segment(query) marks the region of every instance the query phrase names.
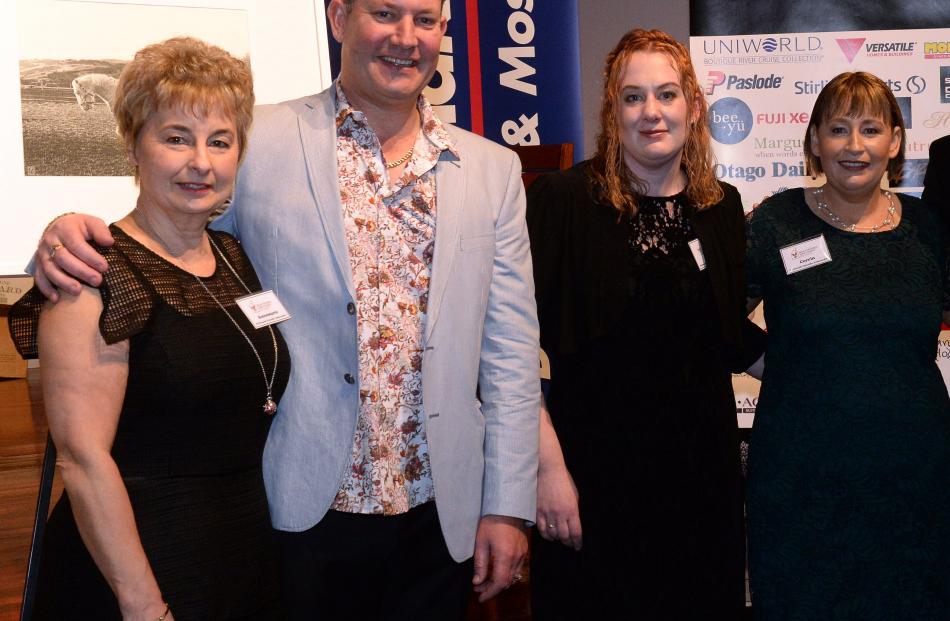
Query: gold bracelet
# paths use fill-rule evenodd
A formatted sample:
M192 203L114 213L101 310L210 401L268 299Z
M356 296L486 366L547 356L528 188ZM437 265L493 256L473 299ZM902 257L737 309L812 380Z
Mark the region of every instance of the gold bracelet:
M164 602L166 607L165 610L162 615L157 618L156 621L165 621L166 618L170 612L170 608L168 603Z
M73 215L77 212L65 212L58 215L53 218L46 226L43 231L44 235L52 225L59 219L69 215ZM163 621L162 619L158 621Z

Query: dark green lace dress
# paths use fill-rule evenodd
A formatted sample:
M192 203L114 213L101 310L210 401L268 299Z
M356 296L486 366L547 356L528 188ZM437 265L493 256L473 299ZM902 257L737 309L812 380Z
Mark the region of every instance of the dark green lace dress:
M807 208L801 188L775 195L754 212L748 226L747 278L750 297L763 297L769 333L765 372L751 441L748 497L750 564L754 606L758 620L817 621L854 620L922 621L950 619L950 398L935 361L942 311L950 306L944 244L936 218L919 199L898 195L903 213L898 227L872 235L841 231L820 220ZM823 234L833 261L786 276L778 249Z

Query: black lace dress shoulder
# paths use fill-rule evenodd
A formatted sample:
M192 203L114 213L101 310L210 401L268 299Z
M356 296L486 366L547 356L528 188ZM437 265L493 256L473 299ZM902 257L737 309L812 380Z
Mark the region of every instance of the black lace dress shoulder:
M270 527L261 471L261 456L271 420L262 411L266 390L262 364L269 375L278 359L273 394L278 399L287 384L290 366L286 345L275 327L276 348L269 329L254 330L233 300L261 287L238 241L224 233L209 232L220 251L215 272L201 281L160 257L113 225L114 246L102 249L109 263L100 292L104 304L99 327L106 342L130 341L128 382L112 453L128 492L141 540L162 592L178 620L280 619ZM45 541L34 619L120 619L115 598L82 543L74 521L67 493L51 514ZM11 328L21 352L36 354L36 323L43 301L38 291L32 291L11 311ZM241 326L260 358L231 321L228 314ZM226 306L226 312L208 295L208 290Z

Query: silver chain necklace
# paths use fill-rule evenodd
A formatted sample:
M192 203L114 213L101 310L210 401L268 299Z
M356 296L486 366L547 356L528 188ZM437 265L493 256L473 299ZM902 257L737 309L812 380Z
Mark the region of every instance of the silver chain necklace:
M272 326L267 326L271 336L274 354L274 365L269 380L261 356L249 337L225 307L197 275L192 274L196 280L211 298L225 314L231 322L244 338L250 347L258 362L265 382L266 390L266 398L263 405L263 412L268 415L273 415L277 409L277 405L272 396L272 389L278 365L278 347L275 334ZM209 234L208 238L212 247L244 289L250 294L250 290L224 255Z
M878 225L870 227L858 227L856 223L845 223L839 216L833 212L828 204L820 199L820 195L824 192L824 188L815 188L813 192L817 208L824 213L840 228L851 232L864 231L875 233L891 225L896 211L896 206L893 200L893 195L889 192L885 190L880 190L887 199L889 204L888 208L883 219Z

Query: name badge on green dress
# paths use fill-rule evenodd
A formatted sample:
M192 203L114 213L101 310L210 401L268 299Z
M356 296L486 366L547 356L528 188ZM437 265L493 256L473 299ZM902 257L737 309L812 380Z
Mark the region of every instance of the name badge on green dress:
M784 246L779 250L787 276L831 261L832 259L824 236L821 234L815 237Z

